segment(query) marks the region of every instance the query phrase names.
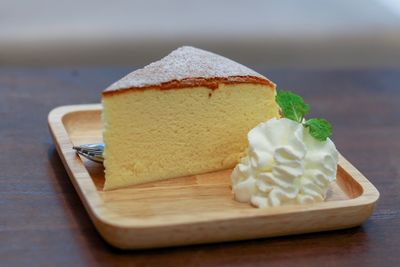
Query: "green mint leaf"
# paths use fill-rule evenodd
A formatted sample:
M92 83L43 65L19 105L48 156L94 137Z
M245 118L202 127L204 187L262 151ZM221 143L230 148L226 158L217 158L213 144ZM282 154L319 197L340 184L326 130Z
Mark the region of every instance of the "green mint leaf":
M276 97L276 101L280 107L282 112L282 115L286 118L302 123L304 117L309 111L309 107L304 101L302 97L293 93L289 91L286 91L278 90Z
M311 135L315 138L320 141L325 141L332 133L332 127L330 123L326 120L324 119L320 119L312 118L314 119L310 119L305 122L304 126L308 128Z

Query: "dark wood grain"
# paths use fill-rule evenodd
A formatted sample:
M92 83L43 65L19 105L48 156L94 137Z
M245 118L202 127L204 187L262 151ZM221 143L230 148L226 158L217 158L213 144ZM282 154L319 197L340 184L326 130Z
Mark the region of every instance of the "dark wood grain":
M0 266L225 266L397 266L400 259L400 70L314 71L285 70L263 71L282 88L294 90L303 95L312 108L312 116L328 118L334 125L334 140L342 154L358 168L382 192L375 214L360 227L344 230L329 232L249 241L143 251L120 251L107 245L97 233L72 186L52 143L47 126L47 114L53 108L59 105L100 102L100 90L126 73L127 69L104 68L100 69L16 69L2 68L0 72Z

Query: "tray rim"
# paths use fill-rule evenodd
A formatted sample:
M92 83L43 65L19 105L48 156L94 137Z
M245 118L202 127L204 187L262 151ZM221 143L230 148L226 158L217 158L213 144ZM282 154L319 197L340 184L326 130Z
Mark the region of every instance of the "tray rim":
M347 200L338 200L307 205L291 206L285 206L274 208L241 210L236 213L215 213L217 212L206 213L195 221L177 222L145 221L142 219L127 218L111 211L102 206L103 201L100 196L97 189L81 159L72 148L72 144L64 124L63 119L66 115L77 112L94 111L101 111L102 107L101 104L81 104L79 105L70 105L57 107L50 111L48 117L48 125L56 148L70 179L86 209L99 232L107 239L104 227L110 232L110 229L143 230L156 229L162 227L176 227L195 224L200 225L204 224L236 220L255 219L274 216L285 215L332 210L355 207L369 207L372 211L379 197L379 192L368 179L340 154L339 159L339 165L354 180L361 186L362 192L360 196ZM369 214L364 219L355 225L359 225L371 215ZM116 244L111 239L107 241ZM124 246L115 245L119 247Z

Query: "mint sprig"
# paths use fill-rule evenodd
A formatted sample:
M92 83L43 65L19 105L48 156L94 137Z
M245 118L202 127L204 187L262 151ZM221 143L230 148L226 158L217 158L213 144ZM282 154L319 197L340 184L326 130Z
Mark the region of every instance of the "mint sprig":
M318 140L323 141L324 141L331 135L332 131L332 127L330 123L327 120L323 119L312 118L312 119L307 120L304 124L305 127L308 128L311 135Z
M304 117L309 111L309 105L306 104L301 96L299 96L289 91L278 91L277 95L276 96L276 101L280 107L282 112L283 116L289 119L296 121L300 123L303 121Z
M287 91L278 90L276 97L276 101L280 107L283 117L287 118L302 124L309 130L310 135L319 141L326 141L327 138L331 136L332 132L332 126L327 120L323 119L313 118L308 120L304 120L305 115L309 113L310 107L304 101L302 97L291 92Z

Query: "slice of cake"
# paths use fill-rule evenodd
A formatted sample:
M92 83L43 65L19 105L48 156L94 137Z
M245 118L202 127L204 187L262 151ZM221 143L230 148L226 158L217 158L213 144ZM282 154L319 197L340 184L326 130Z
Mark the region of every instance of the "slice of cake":
M129 74L106 89L102 95L104 131L103 135L105 146L104 156L105 176L105 190L170 178L204 173L234 167L247 148L247 133L258 124L271 118L279 116L278 106L275 102L275 84L256 72L240 64L216 54L192 47L181 47L160 60Z

